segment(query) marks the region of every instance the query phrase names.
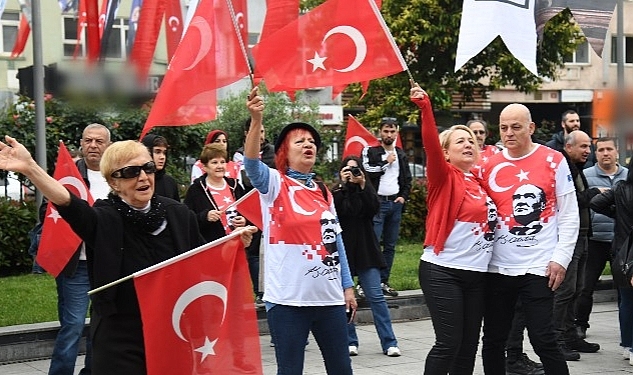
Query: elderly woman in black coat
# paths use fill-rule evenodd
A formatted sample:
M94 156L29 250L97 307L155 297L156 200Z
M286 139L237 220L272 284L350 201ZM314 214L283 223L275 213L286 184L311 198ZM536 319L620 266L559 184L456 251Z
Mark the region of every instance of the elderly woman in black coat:
M380 340L383 353L388 356L396 357L401 354L392 328L390 314L380 284L380 269L386 266L379 244L373 229L373 218L380 208L378 198L372 184L366 182L366 176L360 158L353 156L349 156L344 159L339 173L341 182L333 189L333 196L335 205L343 231L342 234L347 253L351 274L358 277L363 293L370 305L374 319L374 324ZM351 356L358 355L358 348L359 344L354 323L348 324L348 334L349 352Z

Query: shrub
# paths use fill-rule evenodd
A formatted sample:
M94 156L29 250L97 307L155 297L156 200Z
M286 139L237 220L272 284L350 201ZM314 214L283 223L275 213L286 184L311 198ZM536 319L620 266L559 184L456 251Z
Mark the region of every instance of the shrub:
M36 222L36 214L35 205L31 203L20 202L0 197L0 276L10 275L28 272L32 265L32 260L28 252L30 241L28 233L34 226Z
M401 223L400 233L400 237L408 241L421 242L425 235L425 224L427 213L426 199L427 193L427 189L425 181L413 181L413 183L408 202L406 204Z

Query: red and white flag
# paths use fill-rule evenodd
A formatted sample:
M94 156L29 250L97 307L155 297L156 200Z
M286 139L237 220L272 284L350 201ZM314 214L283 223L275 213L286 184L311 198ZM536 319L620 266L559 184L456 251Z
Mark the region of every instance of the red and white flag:
M47 272L55 277L59 275L78 248L82 241L74 232L66 221L62 219L55 207L50 201L48 203L36 260ZM71 192L92 205L94 201L70 154L64 144L60 141L58 156L53 177L61 183Z
M183 29L183 20L180 0L167 0L168 2L166 9L164 18L165 20L166 40L167 48L167 61L171 61L172 58L182 37Z
M263 374L257 320L254 307L251 283L243 245L238 230L229 235L134 274L134 281L142 317L148 375L199 374Z
M380 143L375 135L370 132L351 115L349 115L348 120L345 143L343 153L343 158L352 155L360 157L364 147L371 147L380 145Z
M257 189L253 189L247 193L231 205L233 207L237 210L240 215L244 217L250 222L254 225L261 230L263 230L263 224L261 208L260 195Z
M158 37L160 32L161 24L167 5L167 0L143 0L140 10L139 18L137 22L133 46L131 49L130 61L134 64L141 79L146 78L153 58Z
M183 38L179 45L166 73L140 137L142 138L151 128L158 126L176 126L191 125L215 119L217 114L216 89L235 82L249 74L249 67L240 47L231 16L226 1L203 0L198 6Z
M273 91L329 86L335 86L385 77L406 70L406 64L382 17L374 0L328 0L260 42L252 51L255 60L256 74L263 77L268 88Z

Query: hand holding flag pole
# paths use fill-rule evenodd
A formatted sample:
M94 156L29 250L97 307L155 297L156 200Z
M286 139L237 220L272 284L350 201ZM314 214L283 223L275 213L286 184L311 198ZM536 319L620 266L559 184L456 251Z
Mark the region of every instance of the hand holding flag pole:
M256 232L257 228L253 226L247 226L235 230L230 234L214 241L210 242L161 262L109 283L94 289L88 291L88 295L92 295L131 279L146 274L195 255L200 252L213 247L219 244L234 238L240 236L243 242L248 242L250 245L250 239L252 238L252 234Z

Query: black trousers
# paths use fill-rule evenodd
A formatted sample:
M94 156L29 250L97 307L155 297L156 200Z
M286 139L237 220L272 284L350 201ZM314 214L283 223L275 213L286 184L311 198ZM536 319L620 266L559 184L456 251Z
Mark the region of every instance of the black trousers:
M576 337L574 326L576 313L575 308L577 298L582 290L585 276L585 268L587 257L587 237L582 234L578 236L572 259L567 268L564 280L554 294L554 308L553 313L555 330L559 341L573 341Z
M486 282L483 347L482 352L485 375L505 375L505 345L512 322L516 306L517 298L521 298L531 344L543 364L546 375L568 375L569 371L564 358L558 347L552 322L553 312L553 293L548 286L548 278L529 274L518 276L508 276L489 272L486 277Z
M524 331L526 327L526 320L520 297L518 298L515 306L515 310L510 331L509 330L508 338L506 342L506 347L507 357L517 359L522 355L523 351Z
M576 306L576 325L589 329L589 319L593 305L593 293L601 275L607 263L610 263L612 258L611 253L611 242L604 242L589 240L588 245L588 254L586 263L584 283L583 287L577 299Z
M420 260L419 271L419 281L431 316L436 338L435 343L426 358L424 375L469 375L473 373L483 314L485 277L486 273L448 268Z

